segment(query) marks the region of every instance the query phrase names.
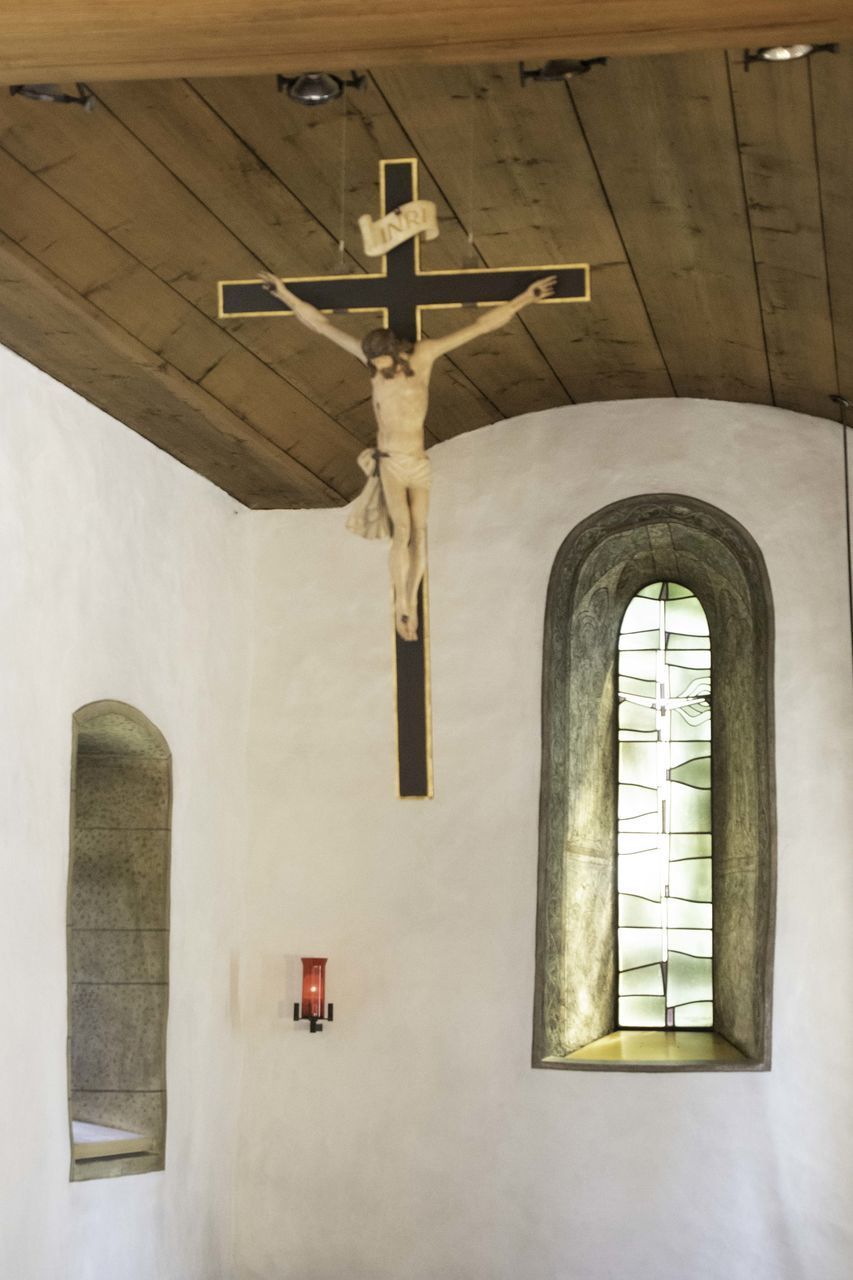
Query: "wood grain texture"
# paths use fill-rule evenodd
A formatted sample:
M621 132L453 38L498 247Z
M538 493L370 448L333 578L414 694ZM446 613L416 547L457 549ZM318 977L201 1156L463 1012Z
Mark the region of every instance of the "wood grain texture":
M521 320L574 400L592 400L672 393L672 387L591 158L563 83L537 86L535 92L521 88L516 66L482 68L409 68L378 73L376 77L391 106L451 204L471 226L479 254L489 267L590 261L592 300L590 304L528 309ZM465 161L467 150L473 155L473 174Z
M729 54L729 67L741 160L774 403L801 412L826 415L829 394L837 391L833 342L810 87L810 63L798 62L777 69L760 63L745 72L741 54Z
M828 278L829 282L839 386L840 393L853 400L853 253L851 249L851 225L853 218L853 50L846 49L810 67L815 115L815 130ZM827 406L822 412L827 416L837 416L837 406Z
M337 496L279 449L248 430L242 420L160 358L62 282L4 234L0 233L0 342L40 368L46 347L51 352L48 372L182 462L253 508L335 504Z
M226 274L251 275L257 270L257 258L103 104L98 112L66 111L48 121L22 108L33 105L19 99L0 99L0 146L80 213L205 316L216 321L215 282L225 264ZM276 345L270 322L257 321L250 328L245 322L230 329L232 340L215 357L200 382L214 394L236 404L249 421L256 421L265 434L280 441L298 461L338 492L350 497L358 487L360 474L354 460L361 442L277 373L275 366Z
M254 80L198 81L195 87L336 239L345 234L348 257L362 268L373 269L363 252L355 221L358 212L379 212L379 160L416 154L413 143L371 78L363 91L306 121L304 108L279 98L276 127L270 127L269 87L264 81ZM569 395L519 321L440 362L433 377L429 424L436 438L443 439L495 419L565 403ZM422 261L426 269L458 268L471 262L470 247L461 224L431 172L428 160L420 155L420 194L437 204L441 236L423 248ZM438 336L472 318L464 312L437 312L423 328L427 336ZM340 175L342 155L347 158L343 225ZM456 161L467 167L466 153ZM486 265L479 255L473 265Z
M630 59L608 65L606 93L596 88L591 76L573 86L572 93L632 263L677 393L745 401L770 402L770 383L733 117L725 54L712 53L670 58Z
M246 75L330 65L380 66L407 63L461 63L542 55L552 57L630 54L835 39L853 31L853 17L847 0L602 0L541 0L536 4L509 4L504 0L432 0L377 0L368 7L356 0L290 0L284 5L270 5L267 0L150 0L133 6L125 0L7 0L0 11L0 82L50 82L59 79L142 79L196 75Z
M520 87L514 66L392 68L373 72L365 90L321 110L307 111L278 94L270 78L95 84L99 100L92 114L0 96L0 236L17 265L6 286L0 339L251 506L335 505L353 496L363 481L354 457L375 433L368 378L360 364L287 318L217 320L217 279L253 277L261 265L291 276L356 273L372 265L362 252L356 216L379 211L379 159L418 155L422 195L437 203L441 235L422 249L426 269L591 261L592 303L528 310L508 326L438 362L427 424L429 444L494 421L577 400L680 394L772 403L835 418L830 391L853 392L853 258L849 250L853 140L853 56L847 51L798 64L741 68L737 50L611 62L580 81ZM430 315L427 333L442 334L478 313L462 308ZM337 319L356 336L375 321L367 315ZM33 303L25 302L21 262L36 282Z

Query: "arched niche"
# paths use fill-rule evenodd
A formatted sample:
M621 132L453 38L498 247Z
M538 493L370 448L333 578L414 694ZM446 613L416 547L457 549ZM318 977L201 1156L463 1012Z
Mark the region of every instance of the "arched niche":
M543 733L533 1066L554 1068L637 1067L644 1069L766 1069L770 1062L771 989L775 878L775 816L773 774L772 673L773 625L771 595L763 559L755 542L737 520L692 497L645 494L610 505L578 525L561 545L552 570L546 606L543 672ZM732 1060L657 1062L622 1058L603 1062L575 1056L615 1032L617 999L616 934L616 827L617 764L615 679L619 628L626 606L641 588L657 579L681 582L699 597L707 614L714 662L712 778L715 1030L734 1051Z
M82 707L73 717L73 735L68 913L68 1061L72 1180L146 1172L164 1168L166 1101L165 1051L168 998L171 756L163 735L141 712L122 702L102 701Z

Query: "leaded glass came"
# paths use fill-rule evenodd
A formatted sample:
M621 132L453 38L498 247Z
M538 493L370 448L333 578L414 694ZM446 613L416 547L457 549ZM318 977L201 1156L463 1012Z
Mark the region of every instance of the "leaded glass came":
M618 1023L625 1028L708 1028L713 1026L711 859L711 659L708 623L702 605L692 592L675 582L656 582L639 591L625 611L619 637L618 690L619 717L618 830Z

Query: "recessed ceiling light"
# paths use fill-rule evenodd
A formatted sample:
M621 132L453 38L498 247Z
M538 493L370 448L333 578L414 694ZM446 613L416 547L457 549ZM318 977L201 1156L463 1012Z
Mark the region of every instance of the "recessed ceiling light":
M838 51L838 44L797 44L789 46L773 46L760 48L754 51L744 50L744 68L748 70L751 63L760 61L774 63L796 61L807 57L819 52L829 52L834 53Z
M575 59L553 60L546 61L540 68L527 69L522 61L518 64L522 88L529 79L540 82L566 81L586 73L595 65L605 65L607 61L606 56L587 59Z
M23 84L10 86L9 91L11 96L20 96L33 101L80 105L86 110L91 110L95 102L95 97L89 88L81 83L77 83L77 96L63 91L60 85L54 84Z
M340 98L347 87L359 89L363 87L366 77L353 71L350 79L346 80L330 73L320 72L310 72L291 77L277 75L277 87L280 92L285 91L292 100L306 106L315 106L322 105Z

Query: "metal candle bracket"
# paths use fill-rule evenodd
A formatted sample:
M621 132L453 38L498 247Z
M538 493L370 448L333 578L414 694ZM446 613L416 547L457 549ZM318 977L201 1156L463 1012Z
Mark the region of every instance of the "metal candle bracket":
M300 1010L300 1004L298 1001L294 1003L294 1021L308 1020L310 1023L310 1032L313 1033L323 1031L323 1021L332 1022L334 1019L334 1004L330 1002L327 1006L327 1011L325 1017L321 1015L301 1015Z

